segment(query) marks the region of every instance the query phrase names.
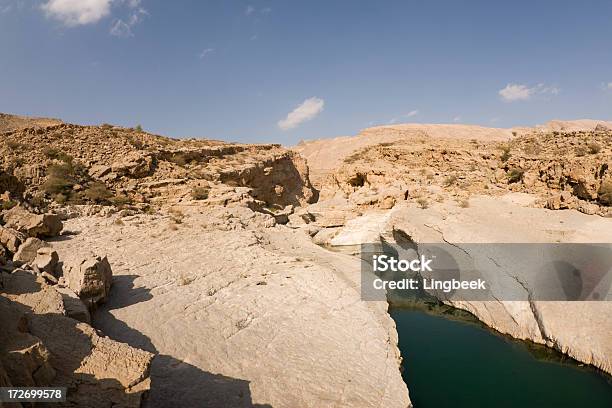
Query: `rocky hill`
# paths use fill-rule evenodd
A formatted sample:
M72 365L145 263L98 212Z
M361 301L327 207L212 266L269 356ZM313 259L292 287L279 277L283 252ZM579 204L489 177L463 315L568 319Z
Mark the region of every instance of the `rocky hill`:
M495 130L470 133L467 129L453 133L455 137L426 133L400 132L393 127L378 129L376 140L386 140L379 143L367 142L364 148L353 150L351 154L332 159L333 172L328 172L318 181L323 199L333 196L339 188L357 207L375 206L389 209L398 201L409 200L424 206L450 199L460 203L466 202L472 195L481 194L500 196L509 192L531 193L538 197L537 206L553 209L575 209L588 214L612 215L610 196L612 189L612 130L601 126L589 131L551 131L533 130L505 138ZM309 145L295 148L310 160L309 155L313 155L316 163L322 156L309 149ZM363 140L368 130L355 138ZM336 139L329 144L337 144Z
M35 127L44 127L63 123L58 119L34 117L12 115L3 113L0 113L0 133L20 129Z
M223 201L243 199L240 194L250 195L253 206L279 212L289 206L314 201L316 194L309 183L307 166L301 157L276 145L255 145L233 144L207 140L177 140L150 134L141 130L107 126L82 126L67 124L61 124L44 127L27 128L5 132L0 138L2 189L18 197L22 195L32 207L43 209L59 205L108 204L143 210L150 207L197 197Z

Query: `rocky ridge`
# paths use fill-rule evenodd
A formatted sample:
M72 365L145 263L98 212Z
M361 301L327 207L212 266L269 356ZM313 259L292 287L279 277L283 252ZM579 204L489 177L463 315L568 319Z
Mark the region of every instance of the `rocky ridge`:
M387 142L370 145L345 157L333 173L327 175L321 182L321 201L325 201L340 193L357 209L373 207L390 208L397 202L407 200L424 207L436 202L451 200L465 204L470 196L477 194L499 196L512 192L526 192L538 197L535 206L553 209L576 209L587 214L612 215L611 201L612 181L612 130L601 128L599 130L577 131L526 132L507 141L495 141L470 138L436 138L426 135L408 135L394 142Z

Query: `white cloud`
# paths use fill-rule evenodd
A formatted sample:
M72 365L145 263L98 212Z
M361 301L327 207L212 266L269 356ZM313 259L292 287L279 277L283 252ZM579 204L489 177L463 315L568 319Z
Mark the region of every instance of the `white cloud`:
M66 26L71 27L96 23L111 14L111 8L116 5L124 5L131 9L129 17L125 19L115 19L112 24L110 30L111 35L122 37L129 37L133 36L132 28L141 21L148 13L145 9L141 7L141 0L48 0L40 7L48 18L52 18L61 22Z
M386 123L388 124L394 124L400 122L401 118L410 118L415 116L419 114L420 112L418 109L417 110L413 110L405 114L398 116L400 117L393 118Z
M214 52L216 50L213 48L207 48L203 50L198 55L198 57L201 59L203 59L208 55Z
M453 118L453 122L460 122L462 120L461 116L456 116Z
M535 95L555 95L559 94L560 90L558 87L552 86L546 86L541 83L533 87L522 84L516 84L508 83L506 87L498 91L498 93L502 99L507 102L522 101L531 99Z
M133 33L132 28L136 25L140 23L148 13L145 9L139 6L141 0L128 0L128 6L135 9L126 21L120 19L116 19L111 26L110 30L110 34L119 37L133 37Z
M47 17L57 19L67 26L74 26L90 24L96 22L110 14L110 8L112 0L49 0L41 6Z
M311 97L302 102L302 103L286 116L286 118L281 120L277 123L278 127L282 130L288 130L296 127L302 123L316 117L319 113L323 111L324 105L324 100L316 97Z
M528 100L532 96L533 92L533 88L529 88L524 85L513 84L509 84L498 92L502 99L509 102L514 101L524 100Z
M612 90L612 82L607 82L609 83L604 83L602 84L602 88L605 90Z
M133 33L129 24L120 19L116 20L115 20L111 26L110 30L110 34L114 36L121 37L132 37Z
M245 9L244 13L246 16L250 16L255 14L256 13L263 15L269 14L272 10L271 8L267 7L266 7L259 9L251 5L248 5Z

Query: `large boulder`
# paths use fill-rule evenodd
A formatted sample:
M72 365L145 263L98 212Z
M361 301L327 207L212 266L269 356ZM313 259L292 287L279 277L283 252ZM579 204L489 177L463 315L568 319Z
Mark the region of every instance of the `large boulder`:
M106 256L102 257L91 253L90 254L78 255L70 259L65 260L62 265L63 275L67 286L83 300L90 305L105 302L109 294L112 281L112 271L110 265Z
M15 253L13 257L13 262L20 264L27 263L31 263L35 259L37 255L37 251L42 248L47 247L49 244L42 240L34 237L28 237L19 247Z
M10 251L14 253L18 250L19 246L27 239L26 235L20 232L13 229L0 226L0 243Z
M54 237L60 234L63 227L62 223L58 215L52 214L33 214L21 206L17 206L4 213L5 227L14 229L31 237Z

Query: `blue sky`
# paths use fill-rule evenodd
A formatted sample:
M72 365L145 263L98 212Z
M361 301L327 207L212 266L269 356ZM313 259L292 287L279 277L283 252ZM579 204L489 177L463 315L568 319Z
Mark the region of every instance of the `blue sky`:
M581 118L612 119L612 1L375 1L343 0L311 1L53 0L0 0L0 112L58 117L74 123L114 123L127 126L142 125L145 130L176 137L204 137L247 142L275 142L291 145L303 139L354 134L369 125L399 122L462 123L501 127L538 124L554 118L569 119Z

